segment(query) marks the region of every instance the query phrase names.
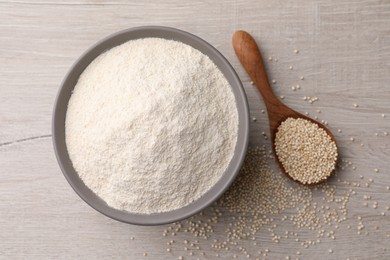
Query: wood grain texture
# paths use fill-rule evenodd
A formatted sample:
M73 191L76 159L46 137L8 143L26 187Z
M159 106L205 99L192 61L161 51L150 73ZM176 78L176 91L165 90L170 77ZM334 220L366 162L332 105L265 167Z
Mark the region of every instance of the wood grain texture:
M204 0L184 1L173 0L163 1L109 1L93 0L89 1L1 0L0 5L0 250L1 259L142 259L166 259L186 255L183 248L171 253L165 252L166 240L161 235L165 227L141 227L122 224L102 216L84 203L71 189L62 175L55 159L51 143L50 130L52 107L60 83L72 63L91 45L108 34L126 28L143 25L162 25L176 27L193 33L205 39L221 51L234 66L242 80L249 99L251 115L258 120L251 125L251 145L263 144L270 148L269 140L264 139L261 132L268 133L267 116L260 111L265 108L260 96L237 59L231 46L231 37L234 31L243 29L251 33L262 47L264 57L272 56L274 60L266 62L269 78L278 81L272 86L277 96L285 95L284 102L296 110L328 122L339 144L342 158L352 161L357 169L340 171L340 178L351 182L359 180L359 175L375 180L369 187L356 187L357 196L350 197L348 219L342 226L336 240L324 242L316 246L301 250L300 259L390 259L390 211L385 210L390 202L390 194L386 187L390 185L390 135L385 135L390 129L390 2L386 0L326 0L248 1L244 0L208 1ZM270 250L269 259L281 259L287 254L294 256L298 245L286 242L274 243L265 231L256 235L261 248ZM362 217L370 233L366 236L358 236L355 223L358 216ZM378 204L378 209L363 206L363 194L370 194ZM215 252L206 241L200 241L207 259L215 259ZM221 236L227 224L222 218L215 232L216 237ZM303 96L319 97L319 101L312 104L303 101ZM341 192L351 188L331 179ZM291 230L291 226L283 222L278 226L282 230ZM300 91L291 91L291 85L301 84ZM178 241L186 238L188 234L179 234ZM231 255L221 253L221 258L230 259ZM349 230L345 226L349 223L354 226ZM329 248L334 249L332 254L327 253ZM381 172L375 173L373 168L378 168ZM185 257L194 260L199 256Z

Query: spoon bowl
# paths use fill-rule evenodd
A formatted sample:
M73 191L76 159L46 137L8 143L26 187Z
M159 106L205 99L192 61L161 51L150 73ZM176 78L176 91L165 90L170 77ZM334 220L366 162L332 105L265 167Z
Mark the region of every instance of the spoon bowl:
M326 132L336 145L336 141L331 131L322 124L290 108L281 102L275 95L270 86L261 54L255 41L251 35L244 31L238 31L233 34L232 41L233 47L238 58L261 94L265 103L267 109L269 121L272 146L277 162L284 173L291 179L299 183L306 185L317 185L327 180L325 179L315 183L306 184L292 178L287 172L277 156L275 146L275 138L280 124L288 118L301 118L316 124ZM328 176L329 177L334 174L335 170Z

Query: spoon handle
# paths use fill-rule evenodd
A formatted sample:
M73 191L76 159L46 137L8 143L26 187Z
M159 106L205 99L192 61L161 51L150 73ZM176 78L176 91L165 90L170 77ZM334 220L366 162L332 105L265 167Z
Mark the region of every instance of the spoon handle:
M277 122L280 117L281 117L281 113L284 114L283 112L289 112L287 107L276 97L271 88L267 77L265 67L258 47L255 41L250 34L244 31L238 31L233 34L232 41L233 47L238 58L245 69L257 87L263 97L265 103L268 111L269 118L274 120L270 120L271 128L276 127L272 124Z

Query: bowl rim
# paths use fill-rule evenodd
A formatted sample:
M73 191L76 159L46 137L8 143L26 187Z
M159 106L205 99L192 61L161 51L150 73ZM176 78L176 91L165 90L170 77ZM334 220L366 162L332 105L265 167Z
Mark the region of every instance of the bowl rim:
M97 42L87 49L71 66L63 80L58 90L53 109L51 131L52 129L52 142L56 158L62 172L69 184L79 197L95 210L108 217L121 222L132 224L148 226L167 224L188 218L214 203L231 185L238 174L244 161L249 142L249 108L247 98L242 83L233 67L229 62L217 49L207 42L199 37L185 31L171 27L159 26L141 26L122 30L107 36ZM141 214L115 209L109 206L99 197L88 188L79 177L70 160L65 141L65 122L67 107L70 97L75 85L68 83L76 78L76 83L79 76L90 63L93 60L103 52L132 39L148 38L149 37L170 39L185 43L200 51L215 62L218 61L220 65L216 64L220 70L228 80L234 94L239 117L238 134L234 155L222 176L208 191L199 198L185 207L175 210L167 212L148 214ZM164 37L165 34L181 37L188 40L191 44L185 42L180 40ZM205 53L191 45L193 42L209 51L209 53ZM151 36L130 38L131 34L140 34L145 33ZM116 38L120 43L116 43ZM221 66L225 66L224 71ZM121 38L129 38L124 40ZM214 60L210 55L213 55Z

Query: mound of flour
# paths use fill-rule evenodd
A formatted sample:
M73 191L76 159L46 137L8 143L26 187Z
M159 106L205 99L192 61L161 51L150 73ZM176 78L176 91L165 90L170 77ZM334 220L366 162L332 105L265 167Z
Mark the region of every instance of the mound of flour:
M199 198L218 181L231 161L237 140L238 122L238 114L234 97L229 84L215 64L206 56L190 46L174 41L156 38L146 38L127 42L100 55L89 65L81 75L70 99L66 116L66 145L74 167L85 184L111 207L136 213L147 214L170 211L187 205Z

